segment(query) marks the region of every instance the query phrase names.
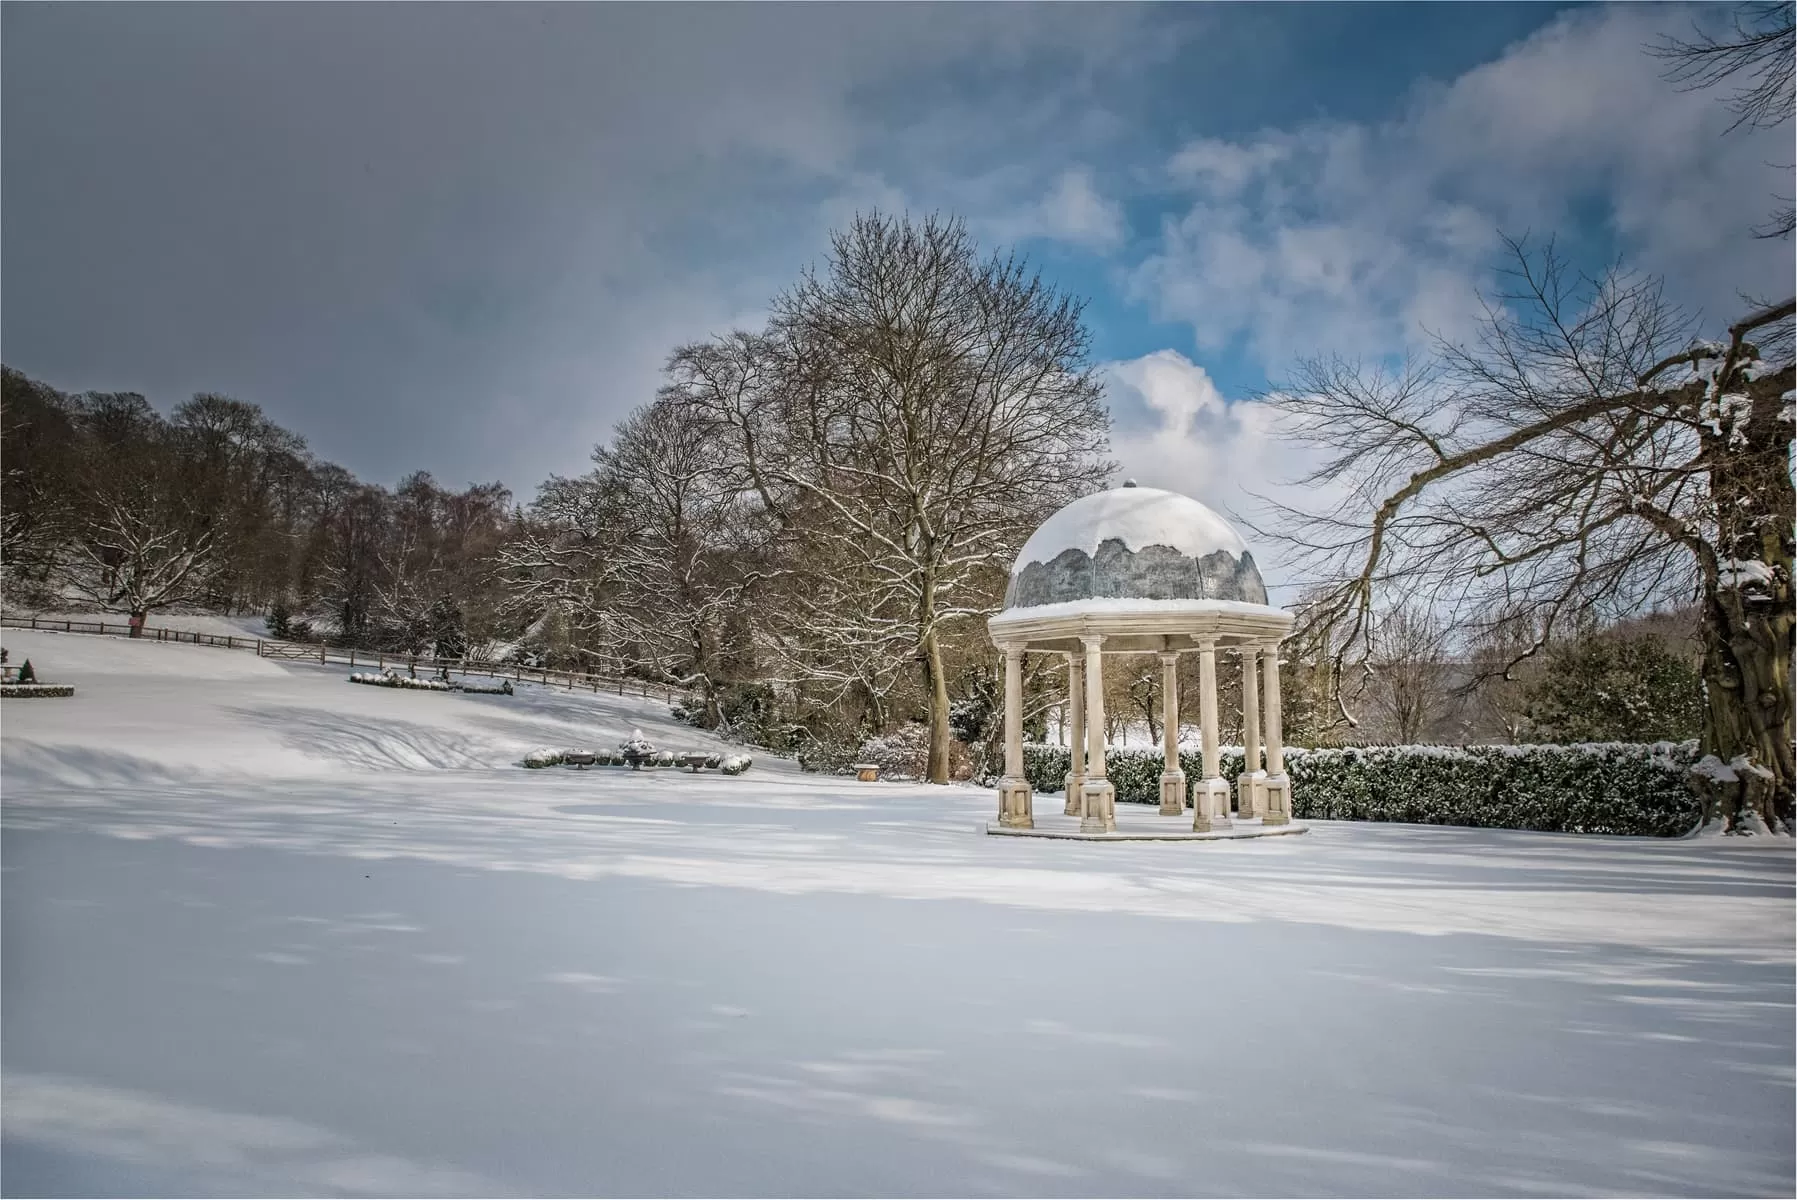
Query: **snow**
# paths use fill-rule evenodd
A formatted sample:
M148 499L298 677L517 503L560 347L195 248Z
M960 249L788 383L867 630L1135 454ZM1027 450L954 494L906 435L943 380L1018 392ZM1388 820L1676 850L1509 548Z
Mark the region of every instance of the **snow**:
M1773 567L1761 560L1722 559L1718 565L1718 581L1720 587L1747 590L1757 588L1770 589L1775 580Z
M79 686L73 700L6 704L0 741L5 1039L0 1044L0 1137L10 1194L1179 1195L1791 1194L1794 1180L1792 855L1782 839L1646 841L1315 821L1306 836L1241 842L1094 845L978 835L997 803L989 791L808 776L775 759L746 775L518 769L538 746L618 744L637 729L661 747L730 749L639 699L520 686L512 699L347 687L339 671L219 649L6 630L4 644Z
M1044 521L1026 542L1016 561L1018 569L1034 562L1048 562L1070 548L1094 555L1103 541L1119 537L1130 550L1139 551L1151 545L1164 545L1190 557L1202 557L1222 549L1239 558L1248 549L1241 536L1223 517L1195 499L1159 488L1123 487L1089 495L1069 503Z
M1008 609L1000 617L1015 613L1018 619L1034 620L1073 615L1101 615L1142 614L1175 616L1208 614L1265 616L1270 612L1283 611L1267 606L1241 601L1202 599L1152 599L1121 597L1097 597Z
M1688 769L1691 773L1718 783L1734 783L1738 781L1738 776L1732 765L1724 762L1716 755L1706 754Z

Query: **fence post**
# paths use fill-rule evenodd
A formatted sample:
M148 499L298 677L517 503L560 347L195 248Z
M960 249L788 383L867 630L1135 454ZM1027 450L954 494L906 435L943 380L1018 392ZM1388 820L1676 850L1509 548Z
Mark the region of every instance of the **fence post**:
M353 671L356 664L355 661L355 652L353 646L350 650L349 664Z
M258 638L256 641L255 650L258 657L263 657L263 644L262 639Z
M322 666L326 664L326 648L325 644L321 642L319 645L319 660Z
M35 630L38 626L37 624L38 618L34 614L31 619L31 623L30 627Z

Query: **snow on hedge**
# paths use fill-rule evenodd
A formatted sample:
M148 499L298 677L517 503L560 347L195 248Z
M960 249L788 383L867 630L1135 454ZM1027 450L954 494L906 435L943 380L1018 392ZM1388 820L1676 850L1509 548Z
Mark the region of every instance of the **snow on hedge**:
M353 673L348 676L349 682L369 685L420 690L460 692L466 694L489 695L514 695L511 680L504 680L492 685L476 685L465 682L449 682L436 678L416 678L390 671L382 673Z
M543 749L528 752L521 761L522 766L533 770L566 765L619 766L631 765L634 755L622 748L615 750ZM718 770L727 775L741 775L752 765L753 759L747 754L726 754L705 752L702 768ZM688 753L662 750L650 753L646 758L637 759L640 765L654 767L690 767Z
M1285 763L1292 782L1294 815L1301 819L1362 820L1579 833L1680 836L1697 827L1702 805L1683 780L1685 770L1697 759L1695 742L1648 744L1609 743L1568 745L1412 746L1285 750ZM1106 752L1107 773L1121 803L1158 804L1162 756L1155 750L1117 749ZM1056 746L1025 746L1026 775L1037 792L1059 792L1070 766L1069 750ZM1220 773L1233 786L1245 763L1241 747L1223 749ZM1190 784L1202 777L1201 755L1182 750L1179 760Z
M433 679L420 679L389 673L359 673L351 673L348 677L350 682L375 686L437 691L451 691L458 690L454 685Z

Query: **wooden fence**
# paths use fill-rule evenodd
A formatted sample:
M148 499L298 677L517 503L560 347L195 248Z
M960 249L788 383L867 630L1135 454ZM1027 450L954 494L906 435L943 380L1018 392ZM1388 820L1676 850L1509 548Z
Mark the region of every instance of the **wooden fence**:
M460 674L509 679L571 690L607 691L622 695L659 696L671 703L675 694L671 687L615 673L574 672L474 659L445 659L333 647L320 643L302 643L246 636L206 634L145 626L139 640L199 645L253 651L260 657L384 671L391 668L434 675L444 669ZM0 616L0 627L129 637L129 625L72 619Z

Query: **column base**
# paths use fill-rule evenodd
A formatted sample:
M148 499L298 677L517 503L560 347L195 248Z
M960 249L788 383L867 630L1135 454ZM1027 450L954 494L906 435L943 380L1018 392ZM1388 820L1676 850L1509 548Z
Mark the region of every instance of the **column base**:
M1080 829L1081 833L1116 833L1115 810L1115 788L1105 779L1087 779L1081 790L1083 804Z
M1002 827L1033 829L1032 790L1026 780L1007 777L1001 780L998 788L1000 801L999 823Z
M1164 771L1160 780L1160 814L1174 816L1184 815L1186 800L1186 776L1182 770Z
M1199 781L1194 785L1193 796L1194 817L1193 830L1199 832L1230 828L1232 824L1229 818L1230 788L1227 781L1219 777Z
M1266 805L1264 823L1268 825L1280 825L1289 824L1292 818L1291 795L1291 784L1288 776L1281 774L1266 776L1264 782Z
M1237 777L1237 814L1245 818L1264 816L1267 810L1266 777L1265 771L1257 771L1250 773L1243 773Z
M1086 779L1084 772L1070 772L1064 778L1064 788L1065 802L1063 816L1080 816L1083 812L1081 792Z

